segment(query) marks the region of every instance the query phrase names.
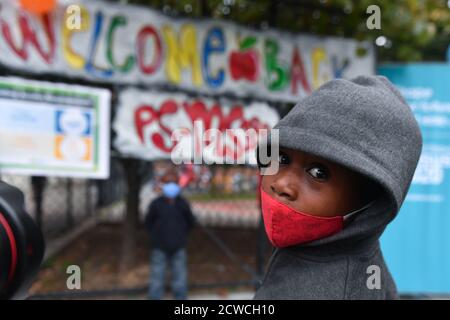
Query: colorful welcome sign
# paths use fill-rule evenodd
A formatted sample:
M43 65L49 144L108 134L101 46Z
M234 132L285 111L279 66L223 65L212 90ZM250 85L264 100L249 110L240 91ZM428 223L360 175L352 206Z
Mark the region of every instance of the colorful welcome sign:
M184 161L190 161L194 162L198 159L212 163L245 163L256 164L255 154L258 135L252 136L246 134L252 131L259 134L261 129L269 130L278 122L279 118L277 111L265 103L255 102L245 105L224 100L220 101L201 97L194 98L183 94L152 92L131 88L121 92L119 96L119 105L113 126L117 135L113 145L123 154L148 160L161 159L170 159L176 153L176 157ZM218 134L212 135L213 130Z
M98 1L65 1L51 13L40 18L21 10L17 1L0 0L0 63L9 67L39 73L46 72L86 78L93 81L170 85L198 92L218 93L229 92L239 96L250 96L287 101L296 101L326 81L336 77L348 78L362 74L374 74L374 53L371 45L349 39L316 37L271 31L261 32L223 21L209 20L196 21L188 19L175 19L145 8ZM358 46L364 46L368 53L361 57L356 55Z

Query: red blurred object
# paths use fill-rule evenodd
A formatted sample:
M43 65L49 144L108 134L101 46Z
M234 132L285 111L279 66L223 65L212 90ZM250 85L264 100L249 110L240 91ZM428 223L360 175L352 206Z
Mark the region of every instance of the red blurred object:
M21 7L25 10L38 15L48 13L54 10L56 6L56 0L19 0Z
M181 188L183 188L189 184L195 178L195 174L193 164L189 164L185 166L185 167L182 174L180 175L179 180L179 184Z
M255 82L259 76L258 67L259 59L258 52L251 50L246 50L241 52L237 51L231 53L230 60L230 65L231 75L233 79L237 80L241 79L245 79L251 82Z

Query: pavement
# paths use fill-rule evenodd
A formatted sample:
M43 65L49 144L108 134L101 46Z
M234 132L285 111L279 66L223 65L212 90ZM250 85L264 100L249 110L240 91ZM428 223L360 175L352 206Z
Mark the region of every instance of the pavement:
M189 296L187 300L249 300L253 299L253 297L255 293L253 291L249 291L247 292L239 292L227 294L220 294L222 295L212 293L202 294L194 294Z

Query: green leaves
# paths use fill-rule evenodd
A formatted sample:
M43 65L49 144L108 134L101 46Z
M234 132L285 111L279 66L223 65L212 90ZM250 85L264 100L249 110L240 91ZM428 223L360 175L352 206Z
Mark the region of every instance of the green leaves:
M129 4L139 4L149 6L155 9L193 18L203 16L234 21L241 24L259 28L263 25L297 33L310 33L318 35L330 36L349 37L359 40L365 40L373 43L378 36L385 36L389 41L390 46L378 47L378 58L381 62L386 61L406 61L439 60L444 61L446 48L450 43L450 10L446 0L365 0L355 1L349 0L293 1L261 0L146 0L129 0ZM369 16L366 12L369 5L378 5L381 10L381 30L369 30L366 25L366 21ZM363 54L364 48L359 48L357 54ZM252 43L244 43L243 47L251 47Z

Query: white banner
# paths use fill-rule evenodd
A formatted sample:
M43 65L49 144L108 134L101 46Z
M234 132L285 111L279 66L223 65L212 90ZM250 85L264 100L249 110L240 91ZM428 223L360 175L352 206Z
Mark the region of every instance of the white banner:
M0 63L8 67L29 72L61 74L104 82L168 85L202 93L230 93L240 96L295 102L328 80L338 77L350 78L359 75L374 74L374 51L372 45L348 39L295 34L270 30L263 32L218 20L175 19L146 8L92 0L62 1L54 12L40 19L21 10L18 1L0 0ZM355 53L360 46L367 51L363 57Z
M110 94L108 90L88 87L37 81L30 81L25 79L0 77L0 172L31 175L94 178L107 178L109 173Z
M201 97L195 98L182 94L151 92L134 89L127 89L119 94L119 105L113 126L117 136L113 144L122 154L148 160L163 159L180 159L190 161L194 163L246 163L255 164L256 142L252 133L259 133L262 129L269 130L278 122L279 116L275 109L265 103L255 102L248 104L231 103L225 100L219 101Z

